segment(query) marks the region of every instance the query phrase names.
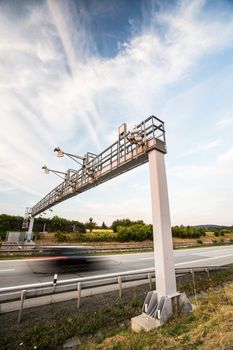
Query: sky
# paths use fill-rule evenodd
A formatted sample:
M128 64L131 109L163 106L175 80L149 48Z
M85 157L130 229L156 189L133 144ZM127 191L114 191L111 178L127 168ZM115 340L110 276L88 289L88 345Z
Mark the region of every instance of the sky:
M168 153L165 155L172 225L218 224L233 225L233 26L233 0L182 0L178 1L138 0L50 0L44 1L0 0L0 213L24 215L25 207L31 207L62 181L53 174L45 175L40 168L46 164L49 168L64 171L77 165L68 157L56 158L53 149L59 145L64 151L82 156L88 152L97 153L101 152L117 139L118 126L125 122L129 129L151 115L155 115L165 122ZM100 225L103 221L109 225L114 219L129 218L133 220L142 219L147 223L152 222L149 174L149 165L147 163L129 172L55 206L52 213L47 213L47 217L55 215L84 222L91 217Z

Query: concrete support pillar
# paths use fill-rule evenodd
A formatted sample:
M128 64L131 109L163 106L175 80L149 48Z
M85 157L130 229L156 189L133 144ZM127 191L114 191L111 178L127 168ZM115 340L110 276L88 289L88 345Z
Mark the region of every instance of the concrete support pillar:
M29 224L29 226L27 234L27 241L31 241L32 239L33 228L34 222L34 216L31 216Z
M173 252L173 246L171 228L168 194L166 174L164 157L163 153L156 150L149 151L149 164L151 188L152 206L153 232L155 269L156 279L156 291L150 291L147 295L142 310L142 314L131 319L131 327L133 331L138 332L142 330L149 331L164 324L173 314L177 310L185 312L191 312L192 306L184 293L180 294L176 288L176 281Z
M164 296L165 297L176 294L176 283L173 252L173 246L171 230L170 212L168 194L166 172L165 165L164 154L156 150L152 150L149 154L149 166L151 187L152 209L153 230L154 250L154 254L156 274L156 290L159 302L160 298Z

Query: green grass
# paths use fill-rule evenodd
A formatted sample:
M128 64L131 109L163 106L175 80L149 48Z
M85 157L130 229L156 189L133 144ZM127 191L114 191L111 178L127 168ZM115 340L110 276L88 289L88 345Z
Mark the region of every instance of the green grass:
M41 255L37 254L39 255L35 254L31 255L32 254L28 255L20 254L18 255L4 255L6 256L2 255L0 256L0 260L8 260L19 259L23 259L27 258L28 259L32 259L36 257L41 257Z
M190 350L194 349L205 350L214 350L218 349L225 350L233 350L233 282L217 291L209 290L208 294L203 298L198 300L196 311L192 314L187 315L183 314L178 316L162 327L147 333L142 332L138 334L133 333L129 327L124 330L117 331L114 335L110 335L101 340L99 344L95 341L90 341L78 349L129 350L148 350L152 349L171 350Z

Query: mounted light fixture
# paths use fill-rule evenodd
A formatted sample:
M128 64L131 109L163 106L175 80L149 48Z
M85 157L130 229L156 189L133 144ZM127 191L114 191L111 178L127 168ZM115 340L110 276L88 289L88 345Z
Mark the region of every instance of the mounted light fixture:
M81 165L83 165L84 159L86 158L76 155L75 155L62 151L58 145L55 149L54 147L54 152L55 152L57 157L64 157L65 154L67 156L76 162ZM80 159L82 162L82 163L79 161Z
M47 166L45 165L41 168L43 169L45 174L49 174L49 170Z
M58 176L59 177L63 179L65 178L62 176L60 175L62 175L66 176L67 174L67 173L51 169L50 169L45 165L41 168L43 169L45 174L49 174L51 172Z
M64 157L64 152L62 152L59 146L55 148L54 151L55 152L57 157Z

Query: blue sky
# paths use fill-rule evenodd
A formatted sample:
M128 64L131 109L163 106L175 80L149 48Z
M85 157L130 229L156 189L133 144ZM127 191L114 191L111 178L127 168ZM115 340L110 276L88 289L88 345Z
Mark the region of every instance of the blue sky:
M56 1L0 1L0 144L0 212L23 215L26 206L32 206L60 182L54 175L44 176L40 167L45 164L52 169L63 170L76 167L69 158L55 158L53 148L58 145L67 152L83 155L88 151L98 153L117 139L117 127L125 121L130 128L152 114L165 121L168 149L166 160L172 224L203 224L208 223L232 225L233 221L233 53L233 2L229 0L163 1L116 0ZM148 163L130 172L56 206L53 213L68 218L85 221L91 216L99 225L104 221L109 224L115 219L126 217L151 221L150 189Z

